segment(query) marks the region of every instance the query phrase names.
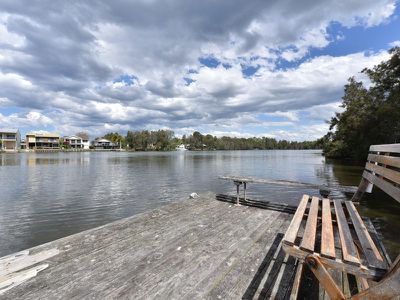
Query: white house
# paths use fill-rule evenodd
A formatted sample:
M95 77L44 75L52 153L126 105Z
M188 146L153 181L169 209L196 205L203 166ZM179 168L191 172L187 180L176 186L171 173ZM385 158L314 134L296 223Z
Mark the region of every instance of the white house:
M87 139L82 139L83 150L84 149L90 149L90 141Z
M99 139L95 139L92 143L95 149L99 150L110 149L116 149L118 148L116 144L106 139L102 138L97 138Z
M83 140L81 137L72 135L74 136L68 136L64 137L64 144L68 145L73 149L83 149L84 147Z
M7 151L18 151L20 148L20 133L18 129L12 129L0 128L0 142L1 140L0 146L0 150Z

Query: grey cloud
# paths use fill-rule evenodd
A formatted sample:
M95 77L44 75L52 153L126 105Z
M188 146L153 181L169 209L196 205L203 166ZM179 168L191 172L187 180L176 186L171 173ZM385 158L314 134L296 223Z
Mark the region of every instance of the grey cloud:
M244 0L230 1L187 1L183 0L153 1L91 1L24 1L2 0L0 4L0 10L7 15L4 22L9 31L25 38L24 44L18 47L0 42L0 52L9 59L0 60L0 74L16 74L33 84L29 87L0 80L0 98L6 98L15 106L27 109L54 110L50 116L74 127L101 127L106 123L130 126L149 126L153 124L160 126L183 127L213 124L237 117L244 113L258 113L301 109L312 106L337 101L341 95L341 82L327 90L327 84L315 82L303 87L288 86L287 81L274 74L260 72L260 79L237 82L234 76L231 82L210 81L200 88L197 82L189 87L184 86L182 79L190 69L199 69L198 57L214 53L217 59L223 59L233 65L248 61L254 55L265 55L264 51L274 50L291 45L296 49L297 42L310 31L323 29L333 21L341 21L351 25L352 20L368 16L368 12L387 2L365 1L267 1L263 0L249 1ZM122 74L133 74L141 80L133 86L115 87L111 83ZM120 104L113 113L111 107L101 108L107 104ZM312 46L314 41L303 41L306 48ZM131 118L124 115L126 111L131 112Z

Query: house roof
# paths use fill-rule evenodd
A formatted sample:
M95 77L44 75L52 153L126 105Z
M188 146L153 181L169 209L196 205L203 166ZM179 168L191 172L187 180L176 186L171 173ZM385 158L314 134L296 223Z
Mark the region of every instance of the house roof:
M73 135L71 136L65 136L64 139L79 139L84 140L82 138L78 136Z
M50 137L59 138L60 136L60 135L56 133L46 132L30 132L26 134L26 136L30 136L43 137Z
M18 129L2 128L0 128L0 133L12 133L16 134L18 131Z
M103 143L107 142L110 143L112 142L106 139L96 139L95 142Z

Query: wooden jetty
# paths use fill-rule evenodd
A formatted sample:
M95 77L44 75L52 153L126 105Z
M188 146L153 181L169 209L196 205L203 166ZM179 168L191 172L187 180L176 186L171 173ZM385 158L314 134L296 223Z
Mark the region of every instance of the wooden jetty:
M163 207L86 231L0 258L0 299L297 299L326 299L326 295L310 270L295 258L285 253L281 247L284 234L288 228L296 207L284 204L240 198L240 206L235 205L236 197L218 194L206 193L197 198L169 204ZM350 290L357 287L357 282L352 281L344 274L337 279ZM369 220L368 230L375 241L380 239Z
M190 199L175 203L100 227L64 238L0 259L0 299L80 299L84 298L97 299L121 298L142 299L249 299L270 297L280 299L289 298L297 262L285 254L281 248L281 239L290 222L292 214L275 210L262 209L243 205L238 207L228 202L216 201L214 194L209 193L194 199Z

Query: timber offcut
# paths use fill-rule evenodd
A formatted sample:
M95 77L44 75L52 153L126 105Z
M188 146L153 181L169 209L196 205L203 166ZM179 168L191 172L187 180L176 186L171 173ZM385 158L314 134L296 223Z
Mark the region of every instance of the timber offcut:
M285 211L265 209L243 205L235 206L229 202L216 201L214 194L209 193L196 198L170 204L160 208L20 252L0 259L0 299L108 299L113 298L146 299L250 299L266 298L289 299L293 284L298 284L296 276L297 261L284 253L281 247L281 241L293 215Z

